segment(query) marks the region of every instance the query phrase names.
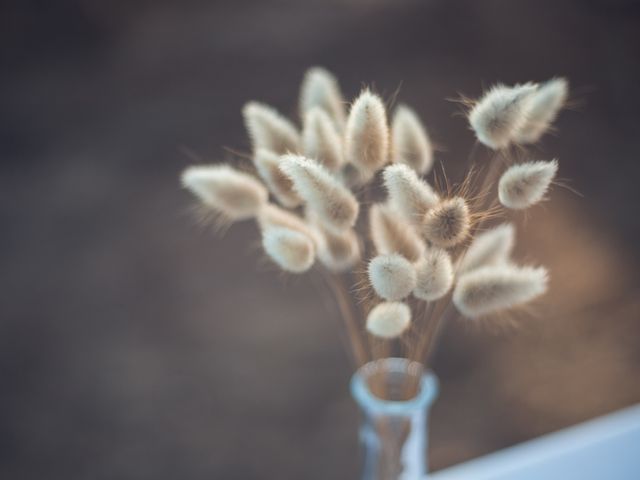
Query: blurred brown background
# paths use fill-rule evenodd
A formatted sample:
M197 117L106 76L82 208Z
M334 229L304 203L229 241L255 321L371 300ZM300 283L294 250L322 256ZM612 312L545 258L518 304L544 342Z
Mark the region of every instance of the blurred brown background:
M542 151L560 159L560 172L584 198L560 188L520 226L519 257L544 263L552 269L552 290L534 317L524 319L519 328L496 331L459 322L449 325L433 363L443 387L432 414L430 463L440 469L640 401L639 199L640 151L640 3L632 1L416 1L407 0L249 1L56 1L14 0L1 3L0 152L1 277L0 364L0 477L8 479L299 479L354 478L358 469L356 433L358 417L347 388L351 367L341 345L338 325L309 278L285 279L259 262L254 225L235 225L222 240L197 228L189 214L190 197L178 188L178 174L190 161L185 148L213 162L231 157L222 147L249 148L239 111L244 102L257 98L293 115L300 80L306 67L322 64L337 74L349 98L365 83L416 108L444 150L437 158L452 168L464 159L474 141L455 105L445 100L461 92L474 97L493 82L541 81L556 75L568 76L581 108L561 114L558 135L545 138Z

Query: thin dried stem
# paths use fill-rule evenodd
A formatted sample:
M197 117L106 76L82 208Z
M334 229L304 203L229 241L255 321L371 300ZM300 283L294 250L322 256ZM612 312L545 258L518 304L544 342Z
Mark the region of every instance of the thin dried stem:
M331 289L338 304L350 341L355 362L358 368L368 362L369 357L362 341L362 333L354 314L350 295L348 290L341 275L337 274L333 274L324 269L321 269L328 284Z
M427 313L428 317L428 320L425 326L425 329L412 355L411 360L421 362L426 362L425 354L430 345L433 341L433 335L441 328L439 324L442 322L444 312L451 301L451 293L448 293L445 297L435 302L430 302Z

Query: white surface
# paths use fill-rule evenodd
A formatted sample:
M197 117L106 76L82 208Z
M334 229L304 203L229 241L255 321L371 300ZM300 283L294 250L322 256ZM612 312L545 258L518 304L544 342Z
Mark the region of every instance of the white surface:
M571 480L640 480L640 404L531 441L437 472L429 476L429 480L548 480L552 479Z

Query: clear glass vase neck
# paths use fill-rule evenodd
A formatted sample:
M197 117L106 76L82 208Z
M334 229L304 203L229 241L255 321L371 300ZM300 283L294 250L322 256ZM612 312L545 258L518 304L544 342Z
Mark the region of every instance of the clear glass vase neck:
M437 379L433 373L424 369L421 364L401 358L387 358L368 363L362 367L352 376L351 387L352 395L358 404L362 413L362 421L360 431L360 441L363 452L362 480L421 480L427 475L427 437L428 415L430 407L437 395L438 389Z

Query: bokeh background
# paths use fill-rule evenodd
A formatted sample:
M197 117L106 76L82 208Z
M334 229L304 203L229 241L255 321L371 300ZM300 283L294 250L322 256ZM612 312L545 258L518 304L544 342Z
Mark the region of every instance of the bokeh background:
M435 470L640 402L639 200L640 154L640 3L632 1L283 0L279 1L117 0L8 0L0 5L0 220L0 477L4 479L297 479L356 478L358 412L347 391L352 367L340 341L339 323L310 278L283 278L260 260L254 225L238 224L221 239L197 227L189 210L191 199L178 185L178 172L197 158L213 162L235 158L225 147L246 152L249 148L240 113L243 103L256 98L294 115L300 80L307 67L321 64L337 74L350 99L365 84L415 107L443 149L437 157L449 169L465 159L474 141L456 105L444 99L463 93L475 97L492 82L542 81L558 74L570 78L575 108L560 115L557 136L547 136L541 147L548 157L560 158L560 173L583 197L561 187L520 226L518 256L546 264L552 269L552 289L534 317L524 319L517 328L484 328L460 322L449 324L432 364L443 385L432 413L430 457Z

